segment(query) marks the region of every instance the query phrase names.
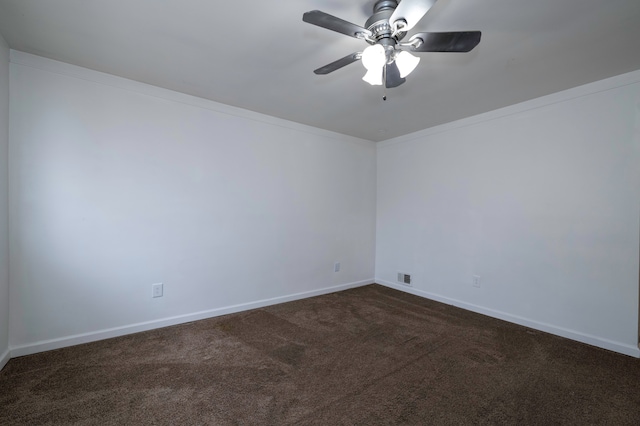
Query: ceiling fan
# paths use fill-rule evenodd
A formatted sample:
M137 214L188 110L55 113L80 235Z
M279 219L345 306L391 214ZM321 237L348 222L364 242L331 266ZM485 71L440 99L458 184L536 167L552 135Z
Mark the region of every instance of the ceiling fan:
M315 70L314 73L320 75L330 73L360 59L367 70L363 80L373 85L384 85L388 88L397 87L406 81L405 77L415 69L421 59L408 52L470 52L480 41L481 31L443 32L423 32L414 34L406 41L402 41L407 34L424 16L437 0L377 0L373 7L373 13L362 27L318 10L303 13L303 21L315 25L366 41L370 45L361 52L353 53Z

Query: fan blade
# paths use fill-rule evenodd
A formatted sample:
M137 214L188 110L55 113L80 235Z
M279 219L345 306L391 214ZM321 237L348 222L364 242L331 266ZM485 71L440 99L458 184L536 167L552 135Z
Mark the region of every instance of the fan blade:
M386 79L385 84L387 88L393 88L403 84L407 79L400 77L400 73L396 63L395 62L386 65Z
M315 74L320 75L328 74L334 71L352 63L357 61L361 59L361 54L359 51L358 53L354 53L346 56L340 59L322 67L315 70L314 71Z
M468 31L464 32L428 32L418 33L410 38L409 43L420 38L423 42L416 47L409 46L410 50L417 52L469 52L479 44L481 37L481 31Z
M366 36L371 36L372 33L368 30L355 24L345 21L341 19L318 10L312 10L314 11L307 12L303 14L303 21L315 25L331 30L356 38L363 38Z
M406 25L402 30L407 31L414 27L435 3L438 0L401 0L389 19L389 23L393 26L396 21L405 21Z

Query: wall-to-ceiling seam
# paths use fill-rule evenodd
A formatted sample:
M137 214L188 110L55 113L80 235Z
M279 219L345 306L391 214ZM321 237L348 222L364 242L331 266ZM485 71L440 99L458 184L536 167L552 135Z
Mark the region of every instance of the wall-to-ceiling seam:
M553 105L568 102L588 96L618 88L629 86L640 83L640 70L632 72L559 92L495 110L443 124L410 134L379 142L378 146L382 148L403 143L410 143L425 137L447 132L456 129L466 128L509 117L529 111L533 111Z

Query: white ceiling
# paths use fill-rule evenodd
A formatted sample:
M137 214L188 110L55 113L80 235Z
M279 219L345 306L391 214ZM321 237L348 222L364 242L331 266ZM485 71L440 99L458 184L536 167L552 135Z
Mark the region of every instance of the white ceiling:
M361 80L365 70L359 62L324 76L313 75L314 69L366 47L362 41L301 22L303 12L318 9L362 26L372 10L374 0L230 0L226 2L210 0L0 0L0 31L11 48L151 84L281 118L374 141L380 141L640 68L640 0L439 0L412 32L478 30L483 32L481 44L470 53L423 53L421 63L402 86L387 91L387 101L382 101L382 88L370 86Z

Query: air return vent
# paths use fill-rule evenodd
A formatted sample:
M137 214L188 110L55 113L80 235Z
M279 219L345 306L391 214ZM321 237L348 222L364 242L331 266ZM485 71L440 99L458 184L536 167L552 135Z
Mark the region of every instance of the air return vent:
M411 275L400 272L398 272L397 277L397 281L402 284L409 286L411 286Z

